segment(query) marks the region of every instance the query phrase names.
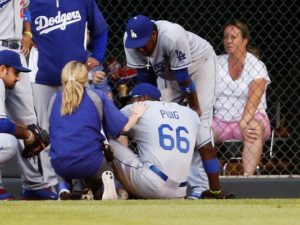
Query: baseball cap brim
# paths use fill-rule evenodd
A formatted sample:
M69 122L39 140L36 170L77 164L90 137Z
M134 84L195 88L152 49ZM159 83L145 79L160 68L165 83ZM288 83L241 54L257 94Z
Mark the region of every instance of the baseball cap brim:
M31 70L27 68L23 67L15 66L10 66L19 72L31 72Z
M128 48L140 48L146 46L146 45L149 41L151 37L152 31L151 31L149 35L143 38L141 38L137 40L131 38L127 36L125 43L125 47Z

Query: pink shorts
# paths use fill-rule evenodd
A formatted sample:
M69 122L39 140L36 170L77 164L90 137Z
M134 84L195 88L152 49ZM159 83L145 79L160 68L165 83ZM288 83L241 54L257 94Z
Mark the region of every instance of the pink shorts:
M243 139L239 126L239 122L225 122L218 118L214 117L213 120L212 124L212 128L215 134L218 138L217 142L223 142L227 140L234 139L239 140L243 140ZM270 127L270 122L267 116L267 115L261 113L257 113L254 118L261 121L264 125L265 131L264 135L265 139L269 138L271 132Z

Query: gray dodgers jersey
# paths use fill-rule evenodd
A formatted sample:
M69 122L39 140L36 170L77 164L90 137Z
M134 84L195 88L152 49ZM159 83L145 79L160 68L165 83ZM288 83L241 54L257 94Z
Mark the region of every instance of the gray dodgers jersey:
M186 181L189 174L191 162L195 147L198 143L198 133L200 125L200 120L198 116L194 111L187 107L181 106L176 103L170 103L155 101L146 101L148 108L145 113L134 127L126 135L133 137L137 142L137 146L141 160L155 165L173 180L178 182L182 182ZM130 116L130 109L131 105L127 105L121 110L126 116Z
M0 0L0 19L1 23L0 30L0 40L21 40L22 36L23 24L23 19L24 15L23 11L25 6L26 8L29 4L29 0Z
M128 66L134 68L146 68L150 64L151 64L157 76L163 77L165 79L170 80L174 80L173 76L171 75L170 70L177 70L190 67L193 62L194 62L206 53L212 46L206 40L191 32L187 31L181 26L178 24L163 20L159 21L152 21L157 25L158 31L158 38L156 46L153 53L150 57L144 56L134 49L125 48L126 57ZM124 43L127 36L126 31L124 37Z

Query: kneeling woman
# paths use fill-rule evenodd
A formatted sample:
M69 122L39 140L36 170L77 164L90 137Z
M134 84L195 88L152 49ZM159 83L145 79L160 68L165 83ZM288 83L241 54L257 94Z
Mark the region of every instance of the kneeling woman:
M125 132L132 128L143 114L146 109L145 103L140 103L133 106L131 114L128 120L105 95L99 90L90 90L85 87L88 81L88 72L86 66L79 62L71 61L62 69L62 90L57 92L50 100L49 110L50 116L49 115L51 149L50 154L52 166L58 175L65 179L83 178L98 181L100 180L105 162L100 142L103 137L100 132L102 128L109 137L117 138L121 132ZM100 104L96 107L95 98ZM100 116L99 111L100 108L103 116Z

